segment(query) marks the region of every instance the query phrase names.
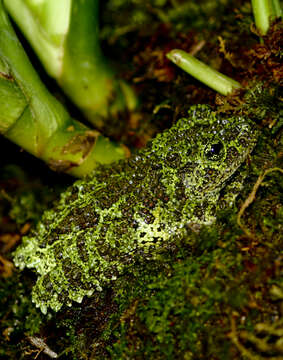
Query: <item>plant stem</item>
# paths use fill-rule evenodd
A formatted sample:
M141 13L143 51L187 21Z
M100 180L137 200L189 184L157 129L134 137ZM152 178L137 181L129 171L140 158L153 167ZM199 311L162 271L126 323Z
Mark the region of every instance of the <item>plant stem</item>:
M174 63L189 74L205 84L218 92L223 95L227 95L231 93L235 89L241 88L241 85L236 81L224 75L208 66L191 55L182 50L174 49L169 52L166 56Z
M0 0L0 124L0 133L32 154L47 162L50 167L56 170L61 170L76 176L83 176L93 170L99 162L108 163L125 157L126 151L124 147L112 143L97 132L90 129L76 120L72 119L64 108L48 91L44 86L29 61L11 25L3 7L3 2Z
M280 2L279 0L270 0L272 1L273 13L275 17L281 17L282 15L282 11L281 7Z
M281 8L279 0L252 0L252 5L255 21L256 26L262 35L265 35L268 31L270 23L270 19L281 16Z
M82 111L89 121L101 129L105 118L118 116L119 112L127 110L133 110L137 104L136 96L128 84L117 78L113 70L108 64L102 53L99 42L99 18L99 0L4 0L8 11L27 38L33 47L49 74L56 79L64 91Z

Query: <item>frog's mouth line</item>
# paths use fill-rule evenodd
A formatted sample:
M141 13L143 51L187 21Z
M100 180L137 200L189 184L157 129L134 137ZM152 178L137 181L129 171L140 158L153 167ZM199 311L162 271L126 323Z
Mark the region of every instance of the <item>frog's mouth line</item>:
M253 150L256 144L256 139L251 139L249 145L242 154L240 154L236 162L233 167L234 169L234 171L231 171L230 176L234 174L245 161L251 153ZM228 176L229 178L229 175Z

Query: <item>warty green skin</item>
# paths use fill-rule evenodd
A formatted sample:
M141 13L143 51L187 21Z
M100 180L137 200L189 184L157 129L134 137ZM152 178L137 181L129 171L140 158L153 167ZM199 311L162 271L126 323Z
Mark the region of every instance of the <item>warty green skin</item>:
M81 302L84 296L90 296L96 291L100 291L137 259L154 259L187 233L189 228L195 228L214 222L216 211L224 204L231 205L240 188L239 175L234 181L232 176L254 148L256 142L257 132L254 125L247 119L239 117L221 118L204 105L191 107L187 118L182 118L170 129L160 134L144 149L127 161L98 168L93 177L75 182L61 197L60 201L54 209L46 212L33 235L23 239L23 244L16 250L14 262L21 270L25 267L36 269L38 279L33 289L32 299L44 314L49 307L57 312L64 304L71 306L72 301Z

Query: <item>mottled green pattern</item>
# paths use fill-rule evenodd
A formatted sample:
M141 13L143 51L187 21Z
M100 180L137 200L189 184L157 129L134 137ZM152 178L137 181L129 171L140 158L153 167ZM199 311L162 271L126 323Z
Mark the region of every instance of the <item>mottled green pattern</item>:
M160 252L167 248L190 228L197 228L202 225L212 223L223 199L230 204L236 195L234 189L239 189L239 175L234 185L231 176L245 160L255 145L256 139L256 130L249 120L237 117L229 119L219 117L206 106L197 106L191 108L187 118L180 119L172 128L159 135L143 150L126 162L120 162L115 165L100 167L92 178L78 181L63 194L56 208L45 213L43 218L32 237L26 237L15 255L15 264L21 268L34 268L38 275L38 280L33 289L33 300L46 314L48 306L57 312L64 304L71 305L72 300L81 302L84 296L101 290L104 285L112 281L130 264L134 263L136 258L155 259ZM228 190L225 194L225 186L228 182Z

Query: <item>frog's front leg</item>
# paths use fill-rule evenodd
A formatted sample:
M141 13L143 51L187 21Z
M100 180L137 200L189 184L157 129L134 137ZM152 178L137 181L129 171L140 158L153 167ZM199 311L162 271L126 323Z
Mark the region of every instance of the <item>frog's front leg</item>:
M236 172L233 178L233 181L229 180L227 184L223 189L220 194L219 201L219 206L218 210L220 210L226 208L232 207L235 202L236 197L237 197L243 188L244 186L244 182L248 174L248 170L247 167L242 167Z
M223 209L232 207L234 203L237 196L238 196L244 185L244 182L248 174L247 168L240 168L235 174L226 184L220 192L218 189L206 195L206 196L203 200L191 205L191 209L185 209L184 216L188 217L187 225L189 229L198 232L202 225L209 225L213 223L216 219L217 212Z

